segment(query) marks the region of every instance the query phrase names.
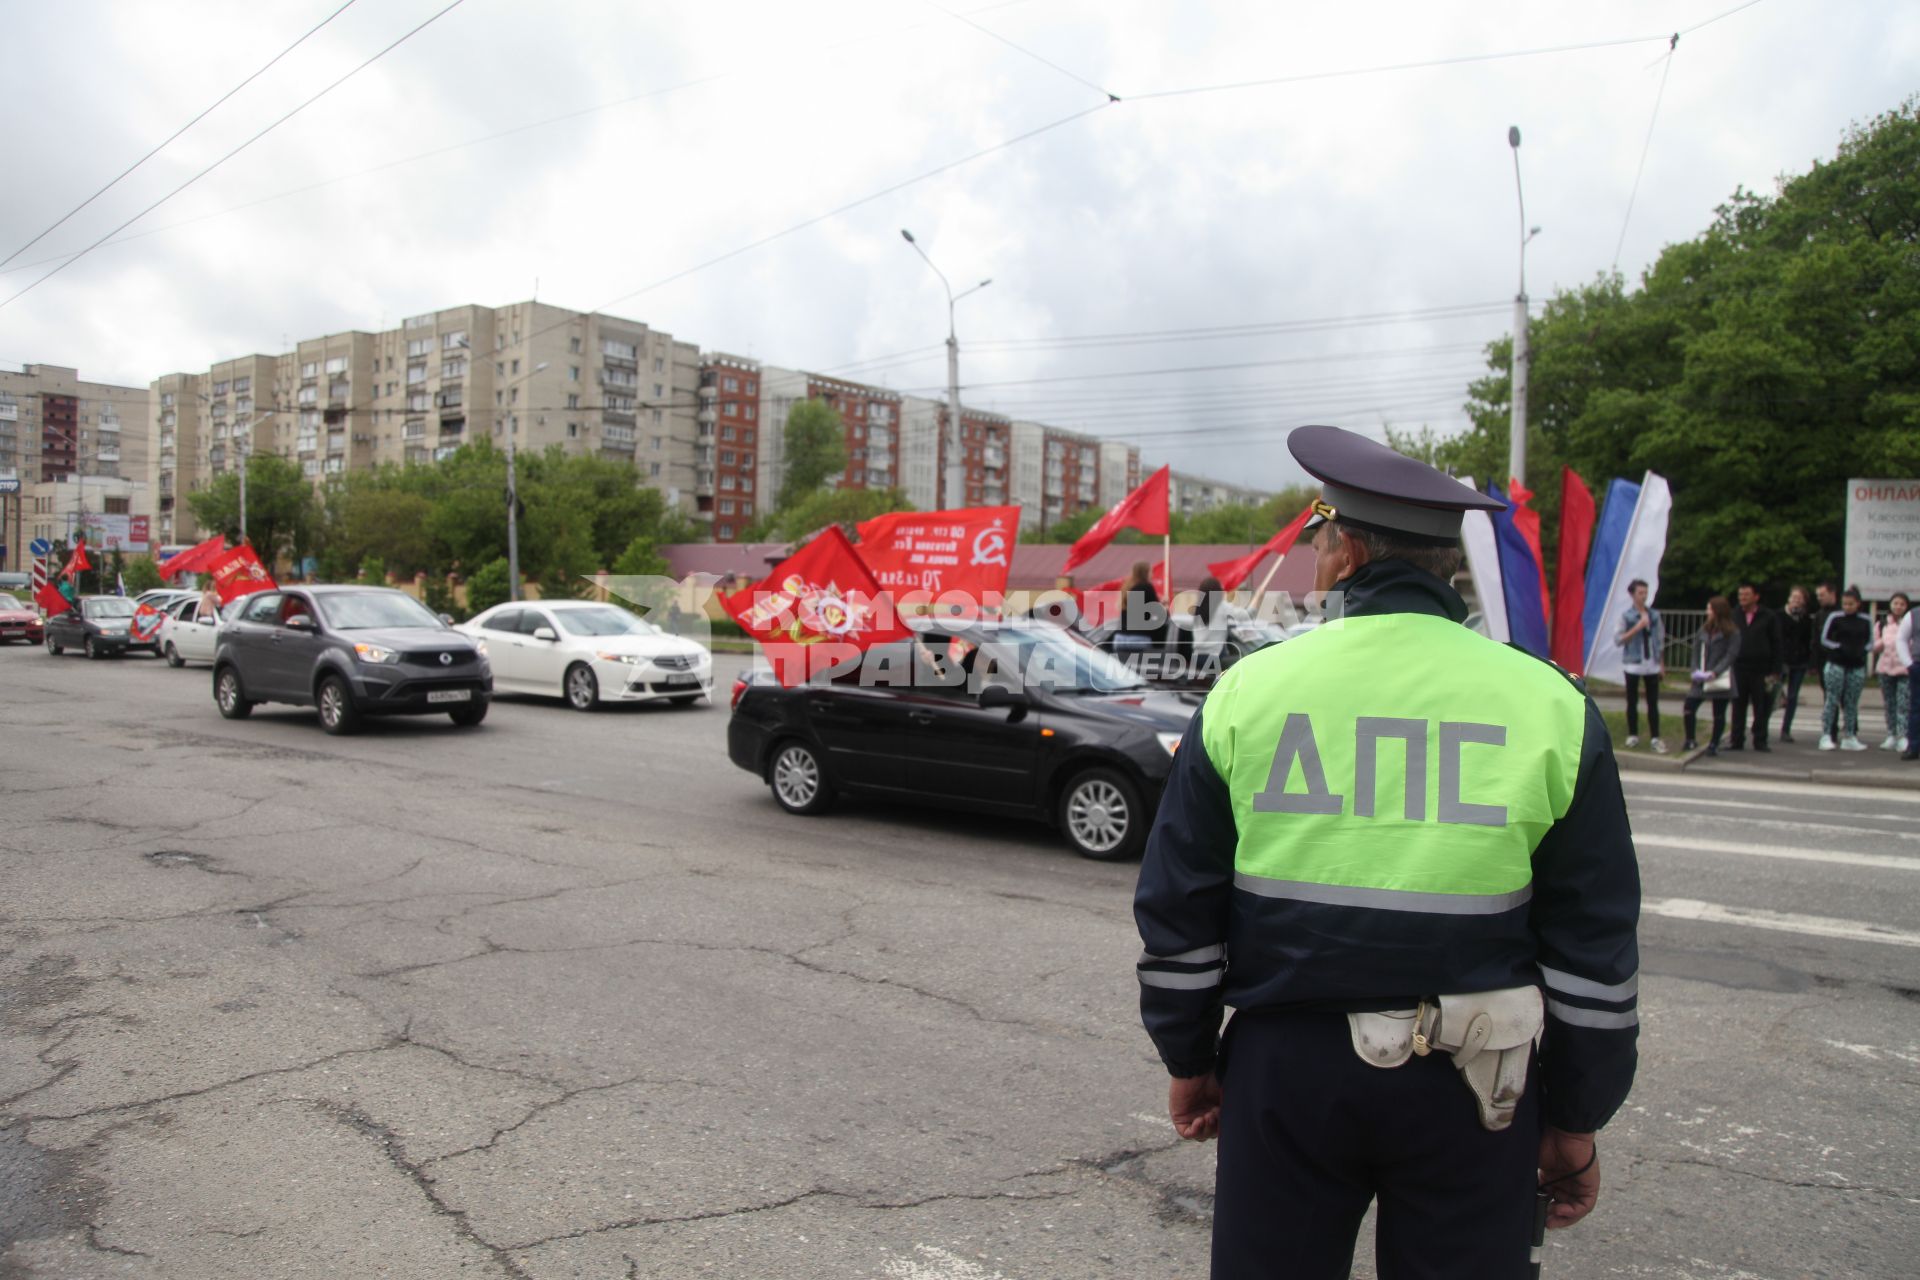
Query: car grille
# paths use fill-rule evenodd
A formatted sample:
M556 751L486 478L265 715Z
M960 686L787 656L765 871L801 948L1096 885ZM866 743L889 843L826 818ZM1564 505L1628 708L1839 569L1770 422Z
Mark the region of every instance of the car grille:
M695 657L690 655L667 655L652 659L652 665L663 671L688 671L694 669L697 661Z
M477 652L472 650L454 649L430 649L402 652L401 661L411 664L432 667L446 666L450 670L473 664L477 658ZM442 664L441 659L442 654L451 656L451 663Z

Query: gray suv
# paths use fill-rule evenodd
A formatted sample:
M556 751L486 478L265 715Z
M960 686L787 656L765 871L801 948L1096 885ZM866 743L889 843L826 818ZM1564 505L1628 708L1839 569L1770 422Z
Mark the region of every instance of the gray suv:
M273 589L247 597L220 627L213 666L213 691L220 713L228 719L245 718L257 703L274 702L317 707L322 727L331 734L352 733L367 715L448 713L456 725L477 726L487 714L494 684L484 645L455 630L412 598L397 590L343 585Z

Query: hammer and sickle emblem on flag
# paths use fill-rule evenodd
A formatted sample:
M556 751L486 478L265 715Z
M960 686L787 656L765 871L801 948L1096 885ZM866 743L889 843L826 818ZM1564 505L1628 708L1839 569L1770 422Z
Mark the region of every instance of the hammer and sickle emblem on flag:
M973 541L971 565L1008 565L1007 554L1007 541L1005 531L998 526L980 531Z

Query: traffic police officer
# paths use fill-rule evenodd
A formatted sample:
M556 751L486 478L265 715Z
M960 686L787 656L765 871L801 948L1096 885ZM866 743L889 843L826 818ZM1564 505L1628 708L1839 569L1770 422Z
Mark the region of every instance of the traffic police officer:
M1213 1238L1213 1276L1346 1277L1364 1210L1378 1198L1376 1257L1381 1280L1412 1276L1493 1280L1527 1274L1538 1195L1550 1196L1549 1226L1570 1226L1594 1206L1600 1181L1593 1137L1626 1098L1635 1070L1638 872L1609 734L1593 702L1558 668L1465 629L1466 606L1452 587L1463 511L1498 506L1458 481L1361 436L1331 427L1300 427L1289 438L1291 453L1323 485L1314 537L1317 589L1342 593L1342 617L1236 663L1219 681L1183 736L1142 864L1136 899L1143 1021L1171 1075L1170 1116L1184 1138L1220 1138ZM1222 1039L1222 1007L1236 1009Z

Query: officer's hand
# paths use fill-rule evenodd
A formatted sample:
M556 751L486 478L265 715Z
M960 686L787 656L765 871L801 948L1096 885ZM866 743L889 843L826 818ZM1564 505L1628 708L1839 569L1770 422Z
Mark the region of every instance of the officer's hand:
M1222 1093L1217 1077L1210 1073L1203 1076L1184 1078L1175 1077L1169 1082L1169 1117L1176 1131L1182 1138L1198 1141L1207 1141L1217 1137Z
M1553 1199L1548 1216L1548 1228L1555 1229L1571 1226L1589 1213L1597 1203L1600 1187L1600 1169L1593 1134L1571 1134L1547 1126L1542 1135L1538 1162L1540 1185Z

